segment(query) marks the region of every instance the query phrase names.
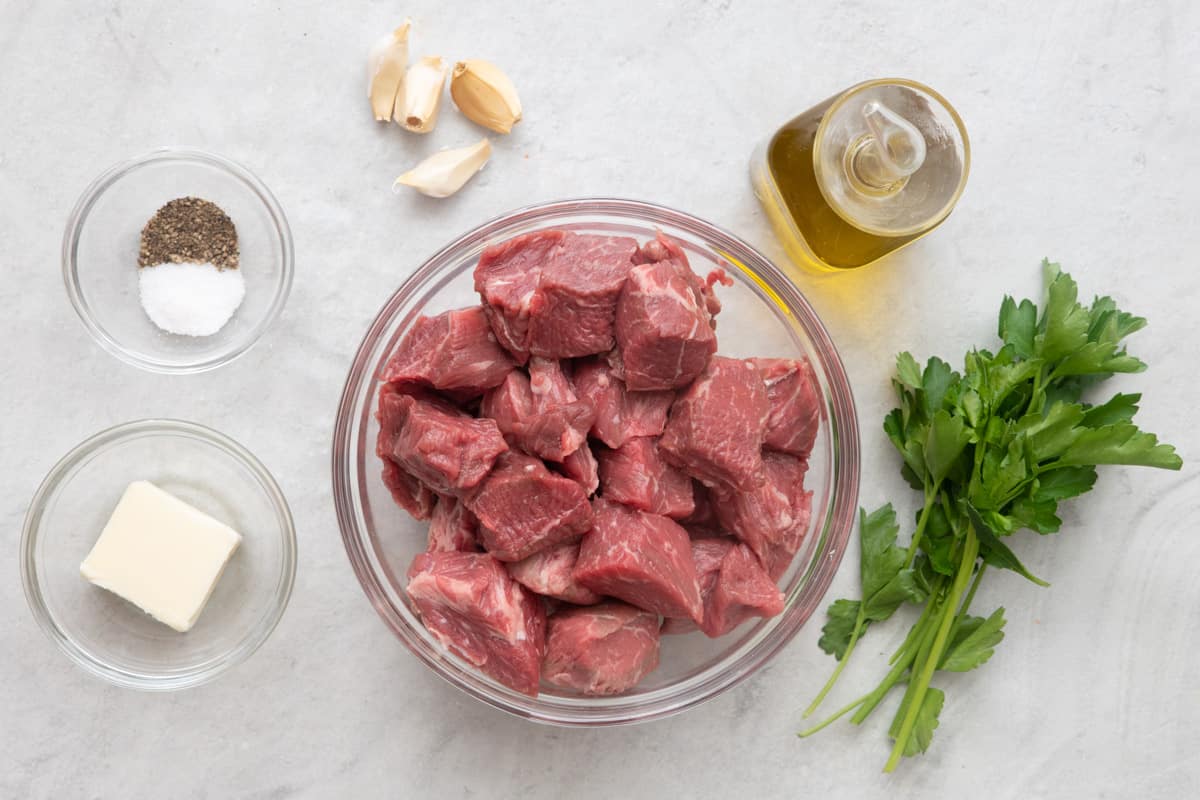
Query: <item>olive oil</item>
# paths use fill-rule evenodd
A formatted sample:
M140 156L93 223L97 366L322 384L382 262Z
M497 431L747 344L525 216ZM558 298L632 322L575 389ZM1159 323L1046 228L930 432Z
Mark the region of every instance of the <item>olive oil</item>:
M767 140L754 159L752 174L755 188L791 258L803 267L823 271L851 269L867 265L923 236L945 219L963 189L969 161L969 144L956 114L930 90L908 81L879 81L862 84L829 99L789 121ZM935 102L949 113L936 114Z

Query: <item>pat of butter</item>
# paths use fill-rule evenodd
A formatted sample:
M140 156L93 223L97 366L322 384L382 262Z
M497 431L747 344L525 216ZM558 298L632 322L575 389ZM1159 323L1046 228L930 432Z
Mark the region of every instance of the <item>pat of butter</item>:
M135 481L128 486L92 549L80 566L81 573L89 582L116 594L177 631L186 632L194 625L242 537L231 528L146 481Z

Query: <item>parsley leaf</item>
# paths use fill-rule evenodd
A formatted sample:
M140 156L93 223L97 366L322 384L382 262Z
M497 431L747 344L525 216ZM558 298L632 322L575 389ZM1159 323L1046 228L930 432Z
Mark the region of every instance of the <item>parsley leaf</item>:
M939 716L944 704L944 691L930 686L925 694L910 735L903 746L903 756L910 757L926 752L932 740L933 733L939 724ZM898 714L888 734L895 740L899 732L901 718Z
M859 614L860 602L856 600L838 599L827 608L827 620L822 629L822 635L818 642L820 648L840 661L844 656L855 629Z
M977 617L968 617L960 627L960 635L956 637L940 662L939 669L954 672L967 672L987 662L994 653L994 649L1004 637L1004 608L1000 607L985 620ZM974 624L966 625L967 620L972 620Z
M1069 448L1062 454L1057 463L1067 465L1084 465L1117 464L1149 466L1177 470L1182 467L1182 461L1171 445L1159 444L1156 435L1140 431L1133 423L1122 422L1083 431Z
M1037 326L1037 308L1030 300L1024 300L1018 305L1011 296L1006 295L1001 307L998 330L998 334L1004 343L1012 348L1016 355L1026 359L1031 358L1034 352L1034 343Z

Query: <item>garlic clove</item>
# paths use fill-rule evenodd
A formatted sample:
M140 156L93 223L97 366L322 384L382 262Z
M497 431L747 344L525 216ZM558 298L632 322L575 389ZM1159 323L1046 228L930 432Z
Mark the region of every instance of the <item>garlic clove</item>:
M450 84L451 96L457 106L468 119L493 131L505 134L510 133L514 124L522 119L522 107L514 85L505 73L492 63L478 59L456 62Z
M436 123L443 89L448 70L440 56L426 57L422 58L409 67L396 99L394 111L394 120L407 130L418 133L427 133L433 129Z
M411 27L411 20L405 20L403 24L390 33L380 38L372 47L368 56L368 96L376 120L385 122L391 119L396 98L405 76L408 66L408 38Z
M472 176L482 169L489 159L492 151L490 141L485 138L476 144L459 148L443 150L427 158L411 170L398 177L393 184L393 192L401 185L413 187L427 196L438 198L448 197L463 187Z

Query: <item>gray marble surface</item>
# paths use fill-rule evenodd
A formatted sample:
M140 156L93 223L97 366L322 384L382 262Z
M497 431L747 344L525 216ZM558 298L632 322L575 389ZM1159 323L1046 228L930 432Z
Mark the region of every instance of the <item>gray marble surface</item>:
M1200 786L1197 590L1200 430L1195 423L1200 176L1197 152L1200 12L1191 2L1001 3L764 3L477 3L45 2L0 0L0 384L3 388L0 531L0 797L31 797L764 797L1184 797ZM393 639L369 607L345 559L330 500L328 453L334 408L352 351L381 302L436 247L486 218L530 202L580 195L621 195L673 205L714 221L782 259L747 181L746 158L758 140L789 115L858 80L891 73L925 80L956 102L973 136L974 170L959 209L936 234L874 269L800 284L830 329L851 375L864 430L863 502L910 501L878 424L889 405L889 362L897 349L956 357L970 344L990 342L1001 295L1039 293L1039 259L1060 259L1088 293L1108 293L1152 322L1132 345L1152 370L1113 385L1146 391L1141 422L1177 445L1189 463L1181 473L1106 469L1092 498L1066 510L1062 535L1018 542L1030 569L1053 580L1049 590L996 574L978 602L1008 606L1008 638L982 671L946 679L947 703L932 751L886 778L884 719L799 742L800 711L830 669L810 624L762 674L713 702L665 722L589 732L534 726L479 705L430 674ZM41 633L28 612L18 579L17 542L28 499L53 461L86 436L119 421L164 414L215 426L249 446L277 476L295 511L301 553L293 600L277 632L254 657L210 686L165 697L115 689L76 670ZM161 377L120 364L95 346L68 306L58 267L61 230L79 191L107 165L164 143L206 147L246 163L272 187L291 219L297 251L296 286L281 320L248 356L211 374ZM413 138L371 121L362 85L366 47L406 14L415 20L414 52L494 59L516 78L528 113L512 137L498 139L493 164L459 196L443 202L388 191L392 178L425 153L478 134L449 107L435 137ZM841 692L867 687L902 632L895 627L866 639ZM855 557L848 557L830 597L855 589Z

